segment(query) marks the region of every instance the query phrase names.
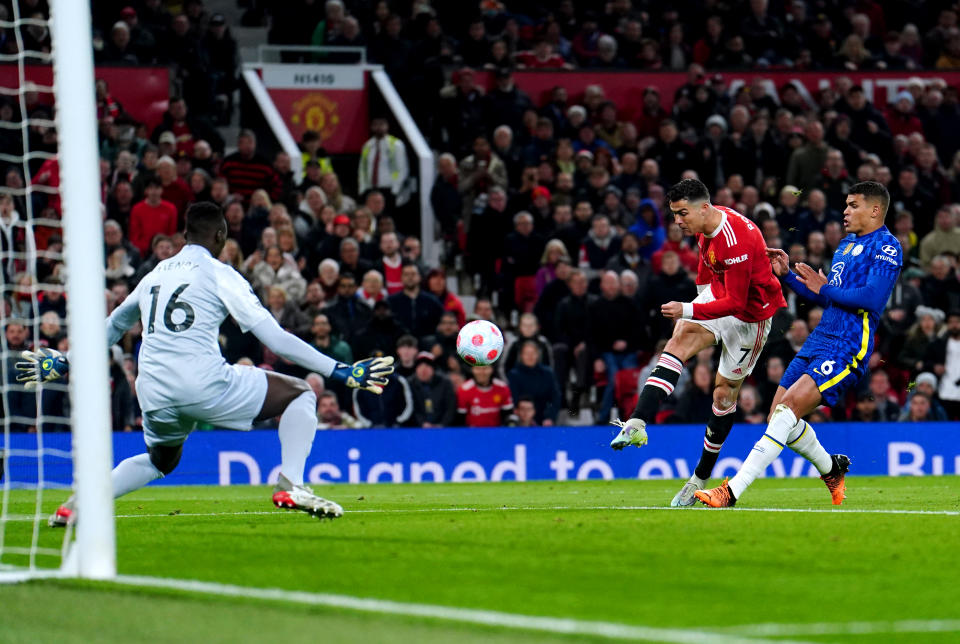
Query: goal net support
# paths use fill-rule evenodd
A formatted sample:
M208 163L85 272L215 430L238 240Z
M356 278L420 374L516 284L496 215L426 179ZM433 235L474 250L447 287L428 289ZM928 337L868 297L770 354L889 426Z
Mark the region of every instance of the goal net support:
M95 91L90 6L86 0L50 0L50 21L20 15L19 2L12 3L12 15L0 25L16 38L17 53L0 57L0 63L16 63L18 83L13 87L0 87L0 93L18 106L16 121L2 124L3 129L21 132L23 155L15 156L1 150L0 164L17 169L23 176L23 186L0 186L0 197L9 196L23 211L18 213L24 238L7 237L0 255L3 265L23 267L16 277L5 270L0 318L4 328L2 373L3 377L2 506L0 510L0 582L43 576L75 576L106 580L116 576L114 514L111 485L112 451L105 317L105 283ZM58 260L57 252L37 248L33 241L37 226L62 226L70 367L68 417L44 416L44 395L64 389L62 384L44 385L33 395L17 382L13 367L23 347L12 347L11 324L27 327L26 342L34 346L40 337L38 294L57 285L37 283L38 260ZM44 494L53 484L52 473L72 463L78 520L75 530L54 531L46 526L46 516L67 498L66 491ZM27 94L53 94L55 121L30 117ZM31 128L57 128L56 154L31 149ZM50 29L51 52L25 51L23 34L28 29ZM53 87L27 82L26 63L53 63ZM36 418L14 415L13 396L35 396ZM39 161L58 165L59 187L35 174ZM43 202L58 197L60 212L34 212L36 195ZM69 422L71 436L43 434L61 428ZM11 309L5 300L21 305L29 297L29 305Z

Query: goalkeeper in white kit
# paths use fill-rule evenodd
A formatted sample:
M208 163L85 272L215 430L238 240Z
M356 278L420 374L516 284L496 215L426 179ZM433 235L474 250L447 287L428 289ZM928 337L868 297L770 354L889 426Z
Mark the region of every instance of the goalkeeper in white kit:
M185 440L199 421L227 429L249 430L255 420L280 416L281 469L272 499L277 507L304 511L319 518L337 518L344 512L338 504L317 496L303 484L304 470L317 427L316 396L304 380L251 367L226 364L218 345L219 327L228 314L233 317L244 332L250 331L275 354L347 386L381 394L393 369L393 357L371 358L350 365L336 362L281 328L240 274L217 259L227 239L227 224L219 206L205 201L190 206L186 215L186 244L179 254L159 263L105 321L109 346L117 342L140 319L143 329L136 389L143 416L143 430L148 452L124 460L112 470L113 496L122 496L172 472L179 462ZM18 379L32 388L38 382L61 378L68 371L67 357L45 348L42 352L24 352ZM51 525L65 525L77 519L72 498L50 518Z

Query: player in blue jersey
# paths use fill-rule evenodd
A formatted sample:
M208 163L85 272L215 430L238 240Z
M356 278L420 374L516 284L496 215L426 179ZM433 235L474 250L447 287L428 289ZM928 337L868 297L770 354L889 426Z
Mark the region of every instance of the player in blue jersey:
M734 478L716 488L695 492L696 498L713 507L732 507L747 488L779 455L785 444L809 460L817 467L832 496L833 503L838 506L845 498L845 477L850 461L845 455L830 455L819 442L812 427L801 419L822 404L835 405L860 380L866 370L881 315L901 270L903 259L901 245L884 224L890 199L887 189L880 183L867 181L853 185L847 195L844 223L847 234L834 254L829 276L802 263L796 265L796 272L790 271L787 254L781 249L767 249L774 272L799 295L805 297L824 309L823 317L785 372L774 398L767 428Z

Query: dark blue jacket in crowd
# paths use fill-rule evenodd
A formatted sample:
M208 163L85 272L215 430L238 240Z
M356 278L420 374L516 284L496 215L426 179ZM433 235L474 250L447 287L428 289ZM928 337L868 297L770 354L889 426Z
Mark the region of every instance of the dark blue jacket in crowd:
M519 397L528 396L533 399L536 411L536 422L541 425L545 419L555 421L561 406L561 394L557 378L552 370L540 364L530 368L519 362L507 375L509 385L515 405Z
M371 427L397 427L409 424L412 420L414 408L411 389L406 379L398 374L394 374L389 378L390 382L380 395L358 389L353 389L353 411L358 420Z

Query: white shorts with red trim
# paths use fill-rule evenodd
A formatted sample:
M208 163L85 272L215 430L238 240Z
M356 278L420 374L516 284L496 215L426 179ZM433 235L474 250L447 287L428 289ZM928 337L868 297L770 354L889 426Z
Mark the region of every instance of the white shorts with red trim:
M729 380L742 380L752 373L754 369L768 337L771 324L771 319L755 322L746 322L731 316L709 320L685 320L681 322L696 324L710 331L715 336L715 342L723 346L718 370L718 374ZM692 301L696 303L704 303L715 301L711 289L706 288Z

